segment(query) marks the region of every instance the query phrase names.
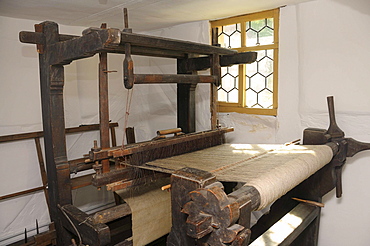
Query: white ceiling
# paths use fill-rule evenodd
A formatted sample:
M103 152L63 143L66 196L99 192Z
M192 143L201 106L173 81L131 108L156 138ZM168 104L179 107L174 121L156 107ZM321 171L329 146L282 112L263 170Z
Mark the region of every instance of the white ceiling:
M110 27L123 29L123 8L128 8L129 14L129 26L136 32L152 30L166 27L193 21L217 19L275 8L277 7L305 2L311 0L0 0L0 15L9 17L42 21L47 20L54 21L60 24L76 26L93 27L99 27L101 23L105 22Z

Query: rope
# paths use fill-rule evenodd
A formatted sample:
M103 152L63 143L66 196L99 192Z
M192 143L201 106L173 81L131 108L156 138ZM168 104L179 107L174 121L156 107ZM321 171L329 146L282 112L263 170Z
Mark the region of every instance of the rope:
M132 99L132 97L134 86L132 89L128 89L127 91L126 104L126 109L124 119L124 123L123 130L124 128L123 135L123 136L121 148L123 149L124 147L124 142L126 135L126 129L128 125L128 122L130 111Z

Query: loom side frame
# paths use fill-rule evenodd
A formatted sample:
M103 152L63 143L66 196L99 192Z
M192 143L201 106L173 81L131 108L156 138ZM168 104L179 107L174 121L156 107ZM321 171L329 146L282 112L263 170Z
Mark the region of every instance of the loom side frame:
M70 179L70 164L67 159L63 101L64 75L64 65L68 64L75 60L91 57L97 53L101 53L100 66L100 80L106 80L106 53L119 53L129 55L139 55L174 58L178 60L178 76L163 77L171 81L178 78L185 83L178 84L178 127L182 128L185 133L195 132L195 90L197 82L210 82L211 91L216 91L216 85L220 80L220 63L224 66L236 64L253 62L257 56L256 52L247 52L243 54L238 54L234 51L214 46L170 39L136 34L111 28L107 30L103 24L101 28L90 28L84 31L82 36L78 36L59 34L59 29L57 23L46 21L35 25L35 32L20 32L19 36L20 42L36 44L39 55L40 78L43 124L48 182L48 190L50 201L50 214L56 228L58 245L69 245L73 237L73 229L70 224L68 218L76 223L81 223L80 219L88 217L72 205L71 190L75 187L80 187L79 184L73 184ZM81 226L82 235L93 235L93 239L89 245L108 245L109 229L99 229L99 225ZM212 74L217 76L202 77L192 75L188 77L191 83L186 83L186 74L192 74L199 70L206 69L212 67ZM211 129L217 129L216 114L213 108L212 115L212 124ZM99 125L107 125L108 116L104 116ZM109 173L109 166L104 164L102 169L104 173ZM107 110L104 96L101 111ZM211 105L216 105L216 97L213 93ZM131 45L131 53L127 53L126 44ZM101 86L102 90L106 90L106 86ZM196 59L197 55L204 56ZM105 145L101 147L106 148L106 140Z

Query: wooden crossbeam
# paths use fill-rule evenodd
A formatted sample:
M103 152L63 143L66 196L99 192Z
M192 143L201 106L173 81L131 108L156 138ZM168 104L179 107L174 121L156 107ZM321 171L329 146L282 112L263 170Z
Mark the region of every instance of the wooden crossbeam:
M229 66L237 64L247 64L255 62L255 61L257 57L257 52L241 52L243 53L239 53L230 55L224 55L220 56L220 66L222 67ZM212 61L211 57L207 56L203 57L191 58L183 59L182 58L181 63L185 63L183 65L188 72L195 71L203 70L207 69L211 67Z
M172 138L162 139L155 141L150 141L133 144L123 147L117 147L109 149L110 150L92 151L90 153L90 161L96 161L109 158L111 157L115 158L124 156L129 155L140 152L173 145L203 139L207 137L221 136L223 133L231 132L235 129L231 128L221 128L219 129L213 130L188 134L179 136Z
M157 48L165 50L170 50L181 51L186 53L199 54L217 54L221 55L232 54L238 53L234 50L228 49L215 46L211 46L206 44L201 44L193 42L188 41L184 41L166 38L149 36L147 35L124 32L121 32L121 39L120 44L129 43L133 46L139 46Z
M68 64L74 60L90 57L97 53L102 51L124 53L123 47L125 43L130 43L133 50L132 54L141 53L143 56L147 50L149 55L153 55L167 57L183 57L187 54L212 55L210 54L227 55L236 54L236 51L224 48L191 42L159 37L150 36L125 32L122 32L118 29L112 29L91 28L86 30L82 36L78 37L70 35L64 35L58 34L59 42L50 45L49 49L54 52L49 64L56 65L63 65ZM43 33L39 32L34 33L22 31L19 36L20 41L24 43L32 43L41 45L45 45L45 38ZM139 51L144 49L144 53Z
M41 131L37 131L39 132L24 133L8 135L0 136L0 143L5 142L7 142L16 141L29 139L43 137L45 132ZM81 125L77 127L66 128L66 134L77 133L90 131L99 130L99 124L92 124L90 125ZM114 127L118 127L118 123L110 123L109 126L110 128Z
M137 74L135 75L134 76L134 83L137 84L145 84L166 83L181 83L185 84L204 83L216 83L218 80L217 76L197 75L192 75L176 74L178 75L172 74Z

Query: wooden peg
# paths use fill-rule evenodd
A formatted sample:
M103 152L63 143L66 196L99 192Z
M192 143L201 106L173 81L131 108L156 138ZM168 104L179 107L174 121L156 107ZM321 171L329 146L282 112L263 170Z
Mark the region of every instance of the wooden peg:
M293 197L292 199L297 201L306 203L314 206L323 207L326 205L323 203L313 201L307 200L296 198Z

